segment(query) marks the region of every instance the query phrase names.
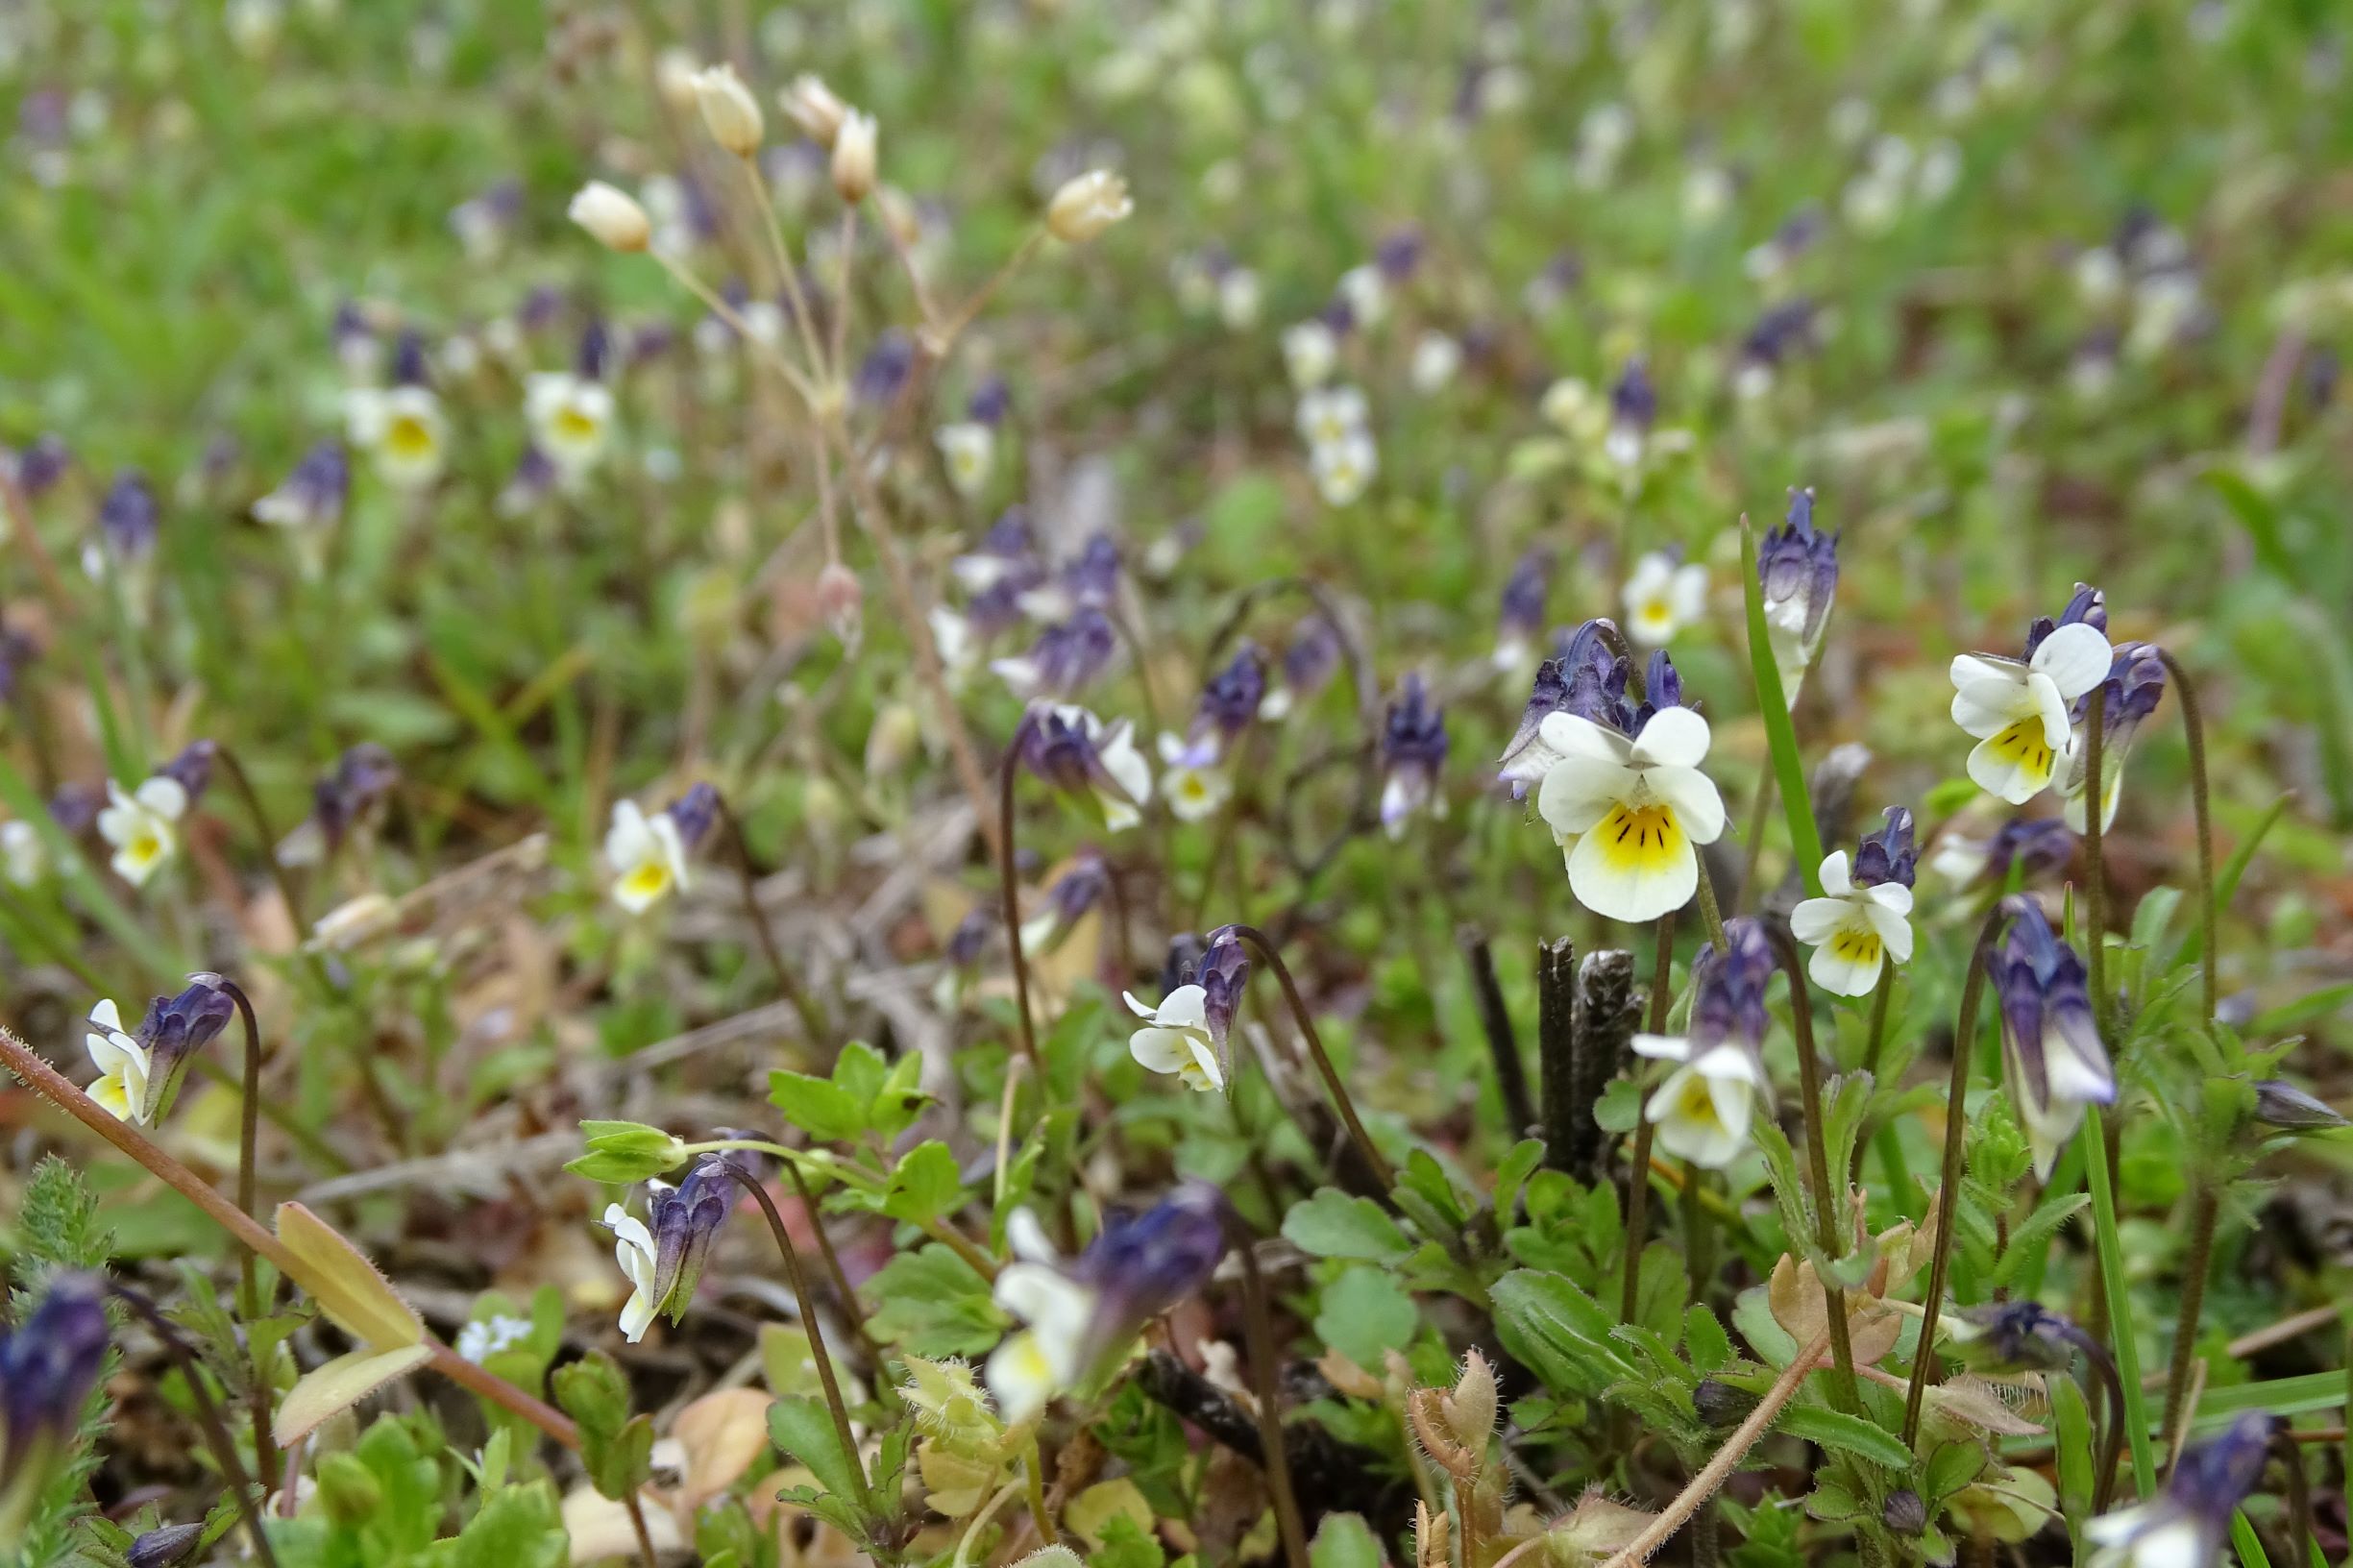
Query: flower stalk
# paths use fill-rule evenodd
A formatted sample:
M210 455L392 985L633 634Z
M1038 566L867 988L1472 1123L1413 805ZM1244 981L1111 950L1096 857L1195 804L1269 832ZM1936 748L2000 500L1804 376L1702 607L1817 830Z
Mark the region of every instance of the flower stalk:
M1287 1568L1309 1568L1309 1554L1287 1455L1280 1407L1280 1378L1266 1289L1252 1239L1245 1237L1236 1250L1240 1260L1244 1288L1246 1328L1255 1381L1262 1451L1267 1486L1273 1500Z
M1825 1257L1833 1261L1842 1255L1837 1212L1841 1206L1830 1182L1824 1127L1824 1100L1803 966L1795 943L1786 931L1771 926L1767 932L1791 992L1791 1016L1804 1111L1808 1184L1813 1191L1817 1245ZM1821 1278L1826 1299L1826 1330L1835 1371L1834 1389L1841 1409L1852 1414L1862 1409L1848 1324L1844 1290L1826 1271Z
M223 768L241 802L257 838L260 850L294 930L299 934L308 929L303 916L303 908L292 880L278 852L279 842L250 777L232 748L225 745L216 745L213 759Z
M2202 712L2194 683L2170 652L2159 647L2157 654L2178 693L2190 760L2191 790L2197 841L2202 1002L2205 1017L2213 1020L2218 1008L2216 926L2218 919L2208 775Z
M245 1040L240 1115L238 1207L257 1224L257 1167L261 1044L257 1022L248 995L236 984L222 977L217 984L236 1007L243 1025ZM278 1479L275 1445L267 1440L271 1420L271 1384L257 1352L251 1371L250 1401L257 1465L264 1491L274 1489ZM241 1252L238 1301L239 1314L250 1324L261 1316L263 1306L257 1281L257 1255L249 1247Z
M109 1282L109 1292L131 1309L159 1339L179 1369L189 1393L195 1415L226 1485L234 1493L241 1521L261 1568L276 1568L277 1560L258 1515L255 1485L240 1461L220 1410L198 1369L193 1353L173 1325L148 1298L125 1286ZM257 1432L257 1458L273 1451L264 1427Z
M1634 1321L1639 1293L1640 1259L1648 1229L1649 1184L1654 1125L1646 1113L1637 1115L1630 1157L1625 1230L1625 1252L1621 1286L1619 1321L1629 1323ZM1648 1002L1646 1032L1655 1035L1664 1034L1671 998L1675 914L1671 910L1657 919L1654 971Z
M1006 931L1015 988L1019 1044L1023 1059L1043 1076L1031 1010L1028 968L1022 943L1016 863L1015 781L1020 763L1020 745L1008 745L999 765L998 829L997 837L1002 920Z
M764 956L776 978L779 989L798 1017L811 1042L821 1047L830 1038L824 1019L787 964L757 892L756 878L748 844L737 814L723 791L713 795L721 821L724 823L732 847L745 909Z
M1356 1149L1384 1194L1395 1185L1395 1172L1371 1139L1325 1049L1311 1014L1274 941L1258 927L1238 924L1230 928L1236 937L1248 943L1273 970L1336 1110L1342 1120Z

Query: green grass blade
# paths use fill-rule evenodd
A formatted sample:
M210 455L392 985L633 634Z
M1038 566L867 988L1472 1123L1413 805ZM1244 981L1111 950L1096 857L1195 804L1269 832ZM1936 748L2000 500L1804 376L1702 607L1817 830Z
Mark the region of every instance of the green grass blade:
M1786 698L1772 655L1752 530L1745 515L1740 523L1749 656L1758 704L1767 733L1772 761L1801 878L1808 896L1822 896L1819 871L1823 851Z
M2229 908L2238 887L2259 847L2292 797L2283 794L2275 799L2219 870L2215 894L2218 922L2221 914ZM2176 963L2195 963L2203 952L2203 933L2194 924L2184 939Z
M2269 1559L2243 1510L2235 1510L2232 1519L2232 1533L2233 1545L2243 1568L2270 1568Z
M2112 1333L2114 1360L2123 1387L2124 1412L2138 1495L2145 1499L2155 1492L2155 1463L2145 1409L2128 1288L2122 1261L2116 1208L2104 1143L2104 1129L2100 1111L2092 1108L2076 1139L2083 1151L2093 1197L2096 1237Z

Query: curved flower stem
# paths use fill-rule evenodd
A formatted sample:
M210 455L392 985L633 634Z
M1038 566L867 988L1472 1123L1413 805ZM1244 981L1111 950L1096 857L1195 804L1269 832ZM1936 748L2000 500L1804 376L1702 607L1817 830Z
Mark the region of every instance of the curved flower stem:
M2109 1413L2109 1427L2101 1445L2095 1481L2094 1513L2106 1512L2112 1499L2115 1480L2127 1421L2124 1386L2115 1360L2095 1335L2071 1324L2064 1335L2083 1354L2089 1365L2098 1374Z
M861 1355L874 1373L877 1395L895 1408L898 1395L882 1355L867 1330L862 1304L850 1284L797 1162L783 1163L815 1233L820 1253Z
M1255 926L1239 924L1229 927L1238 938L1247 942L1272 968L1331 1098L1360 1158L1385 1194L1395 1184L1395 1172L1372 1141L1324 1047L1311 1016L1272 939Z
M214 754L237 794L259 842L259 846L299 943L306 928L302 907L291 878L278 854L278 840L247 772L230 747L216 743Z
M639 1490L632 1487L625 1497L625 1508L637 1542L642 1568L659 1568L660 1558L652 1541L647 1522Z
M1017 741L1007 747L999 766L998 856L1002 919L1006 932L1015 985L1019 1045L1023 1058L1043 1077L1031 1012L1028 969L1021 938L1016 864L1015 784L1022 748Z
M1792 1024L1804 1105L1807 1172L1815 1209L1816 1243L1825 1257L1834 1260L1843 1255L1838 1213L1843 1206L1830 1182L1824 1126L1824 1100L1803 965L1792 936L1778 927L1767 926L1767 932L1789 987ZM1841 1409L1851 1414L1862 1410L1851 1343L1844 1290L1826 1275L1821 1281L1825 1292L1828 1339L1836 1372L1834 1390Z
M2195 1348L2218 1209L2218 1195L2211 1180L2202 1171L2194 1178L2189 1247L2183 1267L2180 1301L2161 1427L2160 1452L2170 1453L2176 1450L2185 1414L2186 1394L2196 1356Z
M1760 898L1755 883L1769 814L1776 796L1776 776L1769 771L1761 774L1752 803L1744 848L1744 863L1740 881L1736 884L1733 896L1735 907L1756 904Z
M922 332L925 348L937 358L945 359L962 332L975 320L996 292L1030 259L1046 236L1046 229L1042 224L1030 233L995 274L988 280L944 322L934 327L927 322Z
M2105 1039L2107 998L2104 987L2105 901L2103 782L2105 686L2096 686L2088 696L2084 721L2086 777L2083 798L2087 805L2083 842L2086 864L2083 928L2082 932L2094 1017Z
M1895 980L1895 966L1884 963L1875 991L1860 1068L1876 1082L1884 1047L1887 1021ZM1908 1213L1908 1206L1903 1200L1903 1178L1906 1173L1900 1144L1895 1141L1891 1123L1881 1122L1871 1141L1880 1149L1892 1199L1899 1213ZM1858 1182L1866 1144L1858 1138L1851 1159L1850 1182Z
M755 157L747 155L734 158L751 189L762 219L762 227L769 241L770 253L809 360L810 375L820 383L839 379L839 366L830 370L815 332L814 320L795 265L786 247L773 199Z
M764 956L776 978L779 989L797 1014L812 1044L821 1049L831 1039L822 1017L787 964L757 894L756 879L748 845L739 818L723 794L715 794L719 814L727 830L734 855L743 902Z
M1932 1260L1923 1302L1923 1315L1907 1392L1901 1440L1910 1448L1917 1438L1929 1370L1935 1359L1935 1339L1953 1242L1953 1221L1965 1157L1966 1099L1990 954L1998 933L2009 917L2004 903L1998 900L1983 921L1965 974L1952 1042L1941 1173L1935 1212Z
M237 1008L244 1028L245 1046L241 1098L238 1182L238 1207L257 1221L257 1163L261 1043L257 1018L248 996L238 985L222 977L218 983ZM276 1489L277 1446L269 1440L271 1413L270 1384L258 1353L255 1354L249 1396L254 1426L257 1461L264 1492ZM257 1255L249 1247L240 1253L238 1313L249 1325L258 1319L263 1310L257 1279Z
M302 1284L313 1272L273 1235L130 1124L116 1119L33 1052L12 1031L0 1026L0 1064L32 1089L184 1196L245 1246L268 1260L285 1276ZM577 1430L570 1419L518 1386L486 1371L429 1335L422 1342L430 1353L429 1364L448 1378L517 1414L567 1448L578 1449Z
M1698 872L1695 885L1695 894L1709 940L1720 955L1726 948L1725 928L1710 877L1704 861L1695 847L1693 851Z
M1619 1321L1632 1323L1638 1306L1640 1257L1647 1239L1650 1174L1654 1127L1639 1094L1628 1187ZM1656 926L1654 965L1647 1010L1647 1033L1663 1034L1671 1002L1672 966L1676 915L1672 910L1659 918Z
M1017 1479L1000 1487L974 1514L962 1535L950 1562L950 1568L968 1568L974 1544L980 1533L1000 1508L1024 1488L1024 1479Z
M2292 1549L2290 1559L2298 1568L2305 1568L2316 1556L2312 1541L2312 1503L2309 1481L2301 1447L2292 1433L2284 1429L2273 1435L2273 1451L2286 1469L2285 1504L2292 1527Z
M2211 805L2202 713L2194 683L2170 652L2159 647L2157 654L2180 694L2186 743L2190 754L2192 795L2197 840L2201 950L2202 1005L2206 1018L2213 1019L2218 1007L2216 943L2218 915L2214 862L2214 845L2210 810Z
M1707 1463L1642 1533L1604 1564L1602 1568L1635 1568L1661 1549L1704 1503L1712 1499L1799 1390L1805 1377L1822 1363L1829 1342L1826 1333L1806 1345L1780 1374L1756 1406ZM1540 1534L1531 1544L1546 1539Z
M1042 1546L1051 1547L1061 1540L1047 1502L1043 1475L1043 1459L1034 1424L1030 1429L1024 1448L1022 1485L1032 1527L1036 1531Z
M240 1462L219 1409L206 1385L191 1350L163 1313L146 1296L118 1283L109 1281L109 1292L131 1309L158 1337L182 1373L200 1425L226 1484L235 1495L242 1523L252 1543L254 1555L263 1568L276 1568L276 1556L258 1517L255 1484ZM257 1433L258 1454L270 1450Z
M1291 1482L1279 1403L1280 1382L1269 1306L1253 1238L1244 1236L1236 1249L1241 1261L1244 1288L1246 1329L1254 1375L1264 1476L1273 1501L1287 1568L1308 1568L1309 1559L1303 1525Z
M856 1507L863 1513L871 1512L870 1484L816 1309L814 1298L798 1255L781 1216L759 1179L730 1162L722 1162L719 1166L748 1191L761 1209L783 1259L846 1462L850 1466L857 1482Z

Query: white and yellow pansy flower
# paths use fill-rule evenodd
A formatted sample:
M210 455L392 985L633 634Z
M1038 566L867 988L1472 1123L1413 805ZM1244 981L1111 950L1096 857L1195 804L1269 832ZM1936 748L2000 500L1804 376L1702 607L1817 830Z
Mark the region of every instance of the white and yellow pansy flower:
M107 784L110 803L99 812L95 823L102 838L115 848L111 864L116 872L135 887L143 886L177 850L177 825L189 804L187 791L178 780L159 773L143 781L135 792L127 793L110 778Z
M1163 732L1158 743L1164 766L1160 788L1173 817L1188 822L1204 821L1214 814L1232 795L1232 781L1225 770L1173 733Z
M1716 841L1726 824L1719 792L1699 769L1710 745L1706 722L1690 708L1668 707L1655 713L1633 739L1576 715L1558 712L1545 717L1538 733L1543 745L1559 757L1543 776L1537 808L1563 848L1572 892L1583 905L1605 918L1631 922L1645 922L1684 905L1696 889L1699 871L1696 846Z
M1707 583L1706 568L1696 563L1679 564L1665 551L1650 551L1636 560L1623 590L1629 638L1645 647L1664 647L1684 626L1702 618L1705 609Z
M623 799L615 804L603 849L613 878L612 893L616 902L630 914L640 914L675 889L683 890L690 880L685 844L674 820L666 811L649 816L633 801Z
M1284 330L1281 341L1287 371L1295 389L1305 391L1321 385L1328 380L1336 367L1338 352L1338 337L1330 325L1318 319L1309 319Z
M86 1050L100 1075L88 1090L90 1098L119 1120L145 1123L152 1060L150 1051L123 1030L119 1012L110 997L95 1004L89 1017L90 1029L86 1033Z
M1855 997L1867 995L1876 987L1885 963L1907 963L1912 951L1912 935L1907 918L1914 902L1911 889L1894 881L1860 887L1852 881L1848 853L1843 849L1828 854L1819 868L1823 895L1799 902L1790 915L1791 930L1797 939L1814 948L1807 969L1814 982L1834 994Z
M402 489L420 489L440 477L446 457L447 428L440 403L429 387L405 383L389 389L355 388L346 395L347 430L354 445L370 453L378 475L387 483Z
M611 1203L603 1214L603 1223L616 1237L616 1259L625 1277L632 1283L632 1293L621 1311L620 1327L626 1340L633 1344L640 1342L661 1307L654 1293L657 1288L658 1256L654 1239L647 1225L617 1203Z
M565 372L533 373L526 384L526 416L537 444L568 484L576 482L600 463L608 446L616 411L614 395L602 382Z
M1177 987L1154 1009L1128 992L1122 994L1131 1011L1147 1024L1130 1035L1131 1057L1150 1071L1175 1074L1189 1088L1202 1092L1220 1090L1225 1087L1224 1069L1207 1021L1207 993L1204 986L1193 984Z
M999 1272L993 1290L996 1304L1027 1325L1004 1340L986 1363L984 1378L1007 1423L1017 1426L1030 1418L1081 1379L1098 1304L1097 1291L1067 1274L1033 1213L1022 1208L1007 1219L1007 1240L1017 1258Z
M1312 389L1301 395L1296 413L1297 428L1303 439L1313 448L1345 440L1367 428L1370 407L1363 392L1354 385L1342 384Z
M993 472L995 437L990 425L973 419L944 425L935 432L935 441L950 482L958 494L968 498L979 494L987 485Z
M1749 1146L1758 1094L1764 1090L1753 1056L1736 1042L1722 1042L1691 1055L1688 1041L1681 1038L1637 1035L1633 1046L1640 1055L1682 1063L1653 1093L1645 1106L1644 1116L1654 1126L1658 1146L1668 1154L1709 1169L1722 1169L1732 1164Z
M2093 625L2077 621L2053 629L2025 662L1983 653L1955 656L1949 671L1956 692L1950 708L1954 722L1980 742L1968 758L1968 773L1981 788L2012 804L2022 804L2050 785L2071 746L2071 705L2108 674L2113 653L2107 638Z
M1320 495L1327 504L1340 506L1351 504L1362 496L1378 469L1378 453L1370 434L1359 429L1338 440L1316 445L1311 451L1311 468Z

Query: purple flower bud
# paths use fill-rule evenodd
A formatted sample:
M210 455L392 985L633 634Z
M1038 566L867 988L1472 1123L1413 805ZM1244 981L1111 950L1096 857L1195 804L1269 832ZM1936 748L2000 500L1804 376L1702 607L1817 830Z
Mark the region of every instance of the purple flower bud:
M728 1172L731 1157L727 1152L702 1156L674 1189L656 1184L650 1188L649 1229L656 1245L654 1282L648 1293L658 1311L668 1311L674 1324L683 1318L715 1238L734 1205L736 1181Z
M527 290L517 310L517 321L525 331L536 333L553 328L565 313L566 302L563 292L552 284L540 283Z
M41 435L14 457L14 480L27 501L35 501L61 482L72 465L72 454L61 436L50 431Z
M162 1526L143 1532L133 1541L124 1557L131 1568L174 1568L188 1557L203 1538L205 1529L200 1523Z
M601 319L591 318L583 330L576 352L575 372L585 380L602 380L610 372L614 355L614 347L611 332Z
M1099 608L1082 607L1066 622L1043 628L1025 656L997 661L996 668L1022 697L1068 698L1077 694L1102 674L1117 649L1117 635L1111 622Z
M1502 591L1499 614L1502 640L1522 639L1532 640L1542 635L1553 559L1550 551L1539 547L1523 554L1515 565Z
M1118 549L1108 534L1098 532L1089 539L1079 554L1063 570L1063 583L1077 605L1103 608L1112 605L1116 600L1121 563Z
M1667 708L1683 706L1681 679L1666 650L1662 649L1652 652L1646 668L1644 697L1629 733L1636 735L1656 712Z
M2259 1483L2283 1421L2270 1413L2244 1413L2220 1434L2182 1453L2159 1496L2090 1521L2085 1528L2086 1538L2102 1549L2098 1556L2139 1566L2165 1563L2212 1564L2229 1536L2235 1512Z
M1712 943L1702 947L1693 964L1693 994L1686 1036L1690 1044L1689 1059L1695 1060L1716 1044L1739 1043L1752 1058L1758 1057L1770 1020L1766 1006L1766 990L1777 968L1774 950L1758 920L1743 917L1725 921L1725 949L1719 954ZM1765 1081L1760 1065L1757 1081Z
M1900 1488L1887 1494L1882 1507L1882 1523L1893 1532L1904 1535L1917 1535L1924 1530L1928 1517L1925 1502L1918 1492L1909 1488Z
M885 328L860 364L854 378L854 395L860 403L879 407L894 404L914 369L918 351L913 338L899 328Z
M56 1468L71 1452L86 1406L97 1385L110 1340L102 1282L90 1274L62 1274L54 1279L41 1300L12 1333L0 1336L0 1522L22 1517L17 1507L29 1507Z
M2093 586L2079 582L2066 607L2056 621L2047 617L2038 617L2031 623L2024 651L2029 660L2047 637L2059 626L2080 623L2090 625L2105 634L2108 625L2104 594Z
M1433 804L1449 745L1442 710L1432 698L1419 673L1409 673L1402 680L1398 695L1388 705L1382 741L1385 780L1381 803L1382 823L1393 838L1402 835L1407 817Z
M1034 775L1060 792L1083 797L1107 798L1139 806L1142 803L1116 778L1105 761L1103 746L1125 739L1125 720L1098 731L1099 722L1081 708L1038 704L1026 712L1013 743L1023 764ZM1096 734L1105 737L1100 746Z
M1563 710L1592 722L1631 735L1637 727L1634 708L1626 696L1630 674L1630 662L1611 649L1606 622L1595 620L1582 624L1564 643L1560 655L1568 689Z
M1128 1338L1139 1328L1205 1286L1227 1249L1229 1206L1221 1190L1206 1182L1189 1182L1148 1211L1131 1218L1113 1216L1074 1264L1073 1277L1097 1291L1097 1318L1090 1334L1089 1363Z
M1417 229L1409 226L1393 230L1382 237L1375 249L1375 263L1385 280L1392 284L1401 284L1409 280L1419 266L1424 249L1423 236Z
M1304 618L1294 628L1283 657L1283 678L1294 706L1310 702L1327 686L1339 668L1343 649L1336 626L1319 615Z
M251 510L258 520L277 526L313 527L332 525L343 517L352 482L349 460L341 442L329 438L314 445L275 490L256 502Z
M101 535L110 552L119 560L138 560L152 551L159 531L160 514L156 495L144 474L135 469L125 469L119 473L101 501L98 522Z
M2003 823L1986 846L1983 877L2006 886L2015 863L2023 881L2066 866L2074 853L2076 837L2061 820L2016 817Z
M1022 936L1025 949L1032 951L1050 950L1064 940L1073 927L1109 894L1111 881L1108 865L1100 855L1087 850L1076 857L1068 870L1048 888L1046 894L1047 907L1043 922L1025 923Z
M1638 356L1629 359L1611 391L1612 421L1615 426L1646 434L1656 420L1657 399L1643 360Z
M1973 1368L1989 1372L2063 1371L2071 1366L2077 1352L2094 1343L2072 1321L2028 1298L1948 1310L1949 1331L1960 1348L1963 1359Z
M1356 311L1344 298L1335 297L1318 313L1317 318L1333 331L1335 335L1343 337L1354 331L1357 325Z
M1245 639L1226 667L1209 679L1203 690L1189 733L1189 746L1215 740L1214 751L1204 762L1211 762L1257 718L1266 691L1266 662L1259 648Z
M217 974L200 973L180 992L171 997L154 996L132 1036L148 1054L145 1114L139 1118L147 1125L158 1125L168 1114L194 1055L218 1037L236 1015L235 1005Z
M61 786L49 803L50 814L61 829L70 838L77 838L88 832L106 802L104 790L86 784L69 782Z
M945 956L948 963L959 968L968 968L977 964L985 948L989 936L995 927L997 916L992 908L984 905L974 908L962 919L950 935L945 947Z
M1771 368L1811 348L1815 307L1811 301L1801 298L1784 301L1768 308L1757 319L1742 341L1740 356L1744 362Z
M1566 658L1556 657L1540 663L1518 726L1499 758L1498 781L1508 785L1513 800L1525 798L1527 793L1559 758L1540 741L1542 722L1554 713L1570 711L1570 689Z
M203 796L210 782L218 751L218 744L208 739L199 739L188 744L182 751L156 770L157 776L169 777L183 788L191 805Z
M1009 384L1001 375L993 373L983 378L968 399L967 409L968 418L993 428L1002 423L1011 410L1011 396Z
M1201 965L1208 952L1209 940L1201 935L1187 931L1178 933L1170 938L1162 971L1162 992L1164 996L1185 986L1199 983Z
M397 342L391 377L398 386L426 386L429 384L429 368L422 335L414 329L403 331Z
M722 800L716 788L707 782L699 782L692 786L666 809L677 830L681 843L688 852L693 852L716 824L722 806Z
M1892 805L1884 811L1884 825L1878 833L1861 839L1851 875L1855 886L1864 887L1894 883L1908 888L1915 886L1917 858L1913 814L1906 808Z
M1197 968L1195 979L1205 992L1204 1021L1220 1055L1224 1056L1231 1026L1247 987L1250 967L1247 948L1230 925L1210 933L1209 945Z
M2011 1096L2028 1132L2038 1176L2047 1179L2059 1151L2080 1123L2086 1105L2114 1103L2116 1081L2094 1017L2083 961L2055 935L2037 902L2020 894L2004 901L2012 919L1987 963L2002 1015L2005 1068Z
M316 823L331 852L340 846L354 825L398 783L399 770L387 749L372 743L361 743L345 751L332 771L314 781L312 821Z
M2313 1095L2282 1079L2259 1081L2254 1087L2256 1097L2255 1117L2265 1124L2294 1132L2327 1131L2349 1125L2347 1117Z
M552 495L559 478L559 472L551 458L534 443L526 443L510 477L499 495L496 507L502 516L515 517L529 511Z
M1792 488L1785 524L1768 531L1760 546L1757 560L1764 610L1777 660L1785 685L1790 684L1792 674L1802 675L1819 647L1835 594L1839 575L1836 537L1817 531L1813 525L1814 495L1811 489Z

